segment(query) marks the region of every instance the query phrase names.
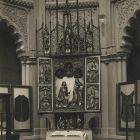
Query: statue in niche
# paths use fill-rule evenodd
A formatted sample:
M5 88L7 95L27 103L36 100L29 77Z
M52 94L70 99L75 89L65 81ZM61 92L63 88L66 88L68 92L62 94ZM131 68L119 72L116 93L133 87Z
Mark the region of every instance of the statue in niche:
M39 70L39 82L42 83L51 83L51 74L50 65L46 64L41 65L38 67L40 67Z
M87 70L88 82L92 82L96 81L98 74L98 70L96 62L93 61L91 62L87 65Z
M99 89L98 85L88 85L87 88L87 98L86 102L87 106L86 105L87 109L99 109Z
M44 65L44 77L45 83L47 83L51 81L50 74L51 74L50 69L48 65Z
M49 48L50 50L49 45L49 34L48 29L46 24L45 27L43 31L43 44L44 50L46 54L49 53Z
M72 117L70 117L69 122L69 129L74 129L74 121Z
M65 123L63 119L61 117L61 115L57 123L57 128L60 129L64 129L65 127Z
M92 52L92 32L93 34L92 30L92 26L89 20L89 23L88 23L86 31L87 35L87 52Z
M68 63L65 63L64 67L65 73L67 77L72 77L73 75L73 64L70 62L66 62Z
M67 119L65 119L65 129L68 130L69 130L70 124L69 125L69 120Z
M66 53L70 53L71 51L70 46L71 48L71 28L70 23L68 23L66 28L65 35L65 46L66 44L65 49Z
M60 103L59 102L59 106L61 103L61 107L67 107L69 98L70 91L69 93L68 90L67 83L64 81L63 81L61 86L59 92L57 99Z
M50 91L51 93L50 88L51 87L44 87L40 88L40 107L42 110L46 109L50 110L51 108L51 101L50 103L51 96Z
M79 115L77 117L77 122L76 120L77 126L77 128L80 129L82 128L82 121Z
M44 83L45 82L44 79L44 66L42 65L40 65L39 74L40 72L39 77L39 83Z
M93 86L92 85L90 89L90 92L89 96L90 94L89 98L89 102L87 108L95 108L95 103L96 99L95 94L95 90Z
M73 93L73 97L72 101L75 106L75 104L81 106L82 102L82 93L83 85L80 81L79 78L76 78L75 81Z

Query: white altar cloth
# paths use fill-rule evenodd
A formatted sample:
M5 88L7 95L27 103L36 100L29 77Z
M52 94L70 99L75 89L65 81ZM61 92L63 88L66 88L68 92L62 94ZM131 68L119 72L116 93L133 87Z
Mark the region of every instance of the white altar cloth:
M85 132L79 131L55 131L51 133L51 135L46 137L46 140L86 140L86 136L87 136Z

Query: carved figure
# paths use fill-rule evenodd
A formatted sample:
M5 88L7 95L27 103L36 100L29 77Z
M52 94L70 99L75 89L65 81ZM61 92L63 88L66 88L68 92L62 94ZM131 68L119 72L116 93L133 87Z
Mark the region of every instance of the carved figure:
M80 129L81 129L82 125L82 121L79 115L77 117L77 128Z
M98 75L98 70L95 62L92 62L88 64L87 71L88 81L91 82L95 81Z
M60 117L57 124L57 128L60 129L64 129L65 127L65 123L63 119L61 117L60 115Z
M95 90L93 89L91 89L90 99L89 97L90 101L89 99L89 106L87 107L92 107L92 109L95 105Z
M69 129L73 129L74 127L74 121L72 117L70 117L69 122Z
M71 33L70 24L67 24L66 31L65 30L66 34L65 32L66 36L65 42L66 44L66 53L70 53L70 49L71 41Z
M80 79L76 78L75 81L73 95L73 102L79 105L80 107L81 104L82 96L82 92L83 84L78 80Z
M47 26L45 26L45 28L43 32L43 46L46 54L47 53L49 52L49 34Z
M64 108L65 107L68 105L69 96L70 92L69 94L68 89L66 82L64 81L63 81L61 86L59 92L57 100L61 102Z

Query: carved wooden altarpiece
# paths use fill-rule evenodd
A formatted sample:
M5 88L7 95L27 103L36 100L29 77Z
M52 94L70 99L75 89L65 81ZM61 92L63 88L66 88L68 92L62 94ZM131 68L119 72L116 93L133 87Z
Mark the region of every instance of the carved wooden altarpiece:
M83 129L84 121L84 117L83 113L79 113L75 112L77 113L56 113L55 118L56 129L61 130L65 130L63 129L68 130L79 129Z
M53 96L52 89L52 76L53 78L52 73L52 60L49 58L39 58L38 61L38 98L39 102L38 103L38 107L40 112L45 112L52 111L53 107L52 109L53 102L52 97Z
M86 66L85 71L86 71L85 75L86 79L85 85L86 89L85 108L86 111L92 111L97 112L95 111L100 111L100 57L98 56L94 56L96 57L86 57Z
M72 59L55 59L54 62L54 101L54 110L57 111L84 111L84 72L84 59L82 58L76 58Z
M77 57L72 58L66 57L68 58L58 58L60 59L54 58L55 59L49 58L43 58L43 57L38 59L38 104L39 112L48 112L52 111L57 112L63 112L80 111L84 112L85 111L95 112L100 111L100 57L98 56L91 56L84 58L85 57L81 58Z

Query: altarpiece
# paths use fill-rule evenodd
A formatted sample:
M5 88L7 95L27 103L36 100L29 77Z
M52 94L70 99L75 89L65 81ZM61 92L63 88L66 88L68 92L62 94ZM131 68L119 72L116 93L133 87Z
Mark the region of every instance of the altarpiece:
M42 23L42 27L36 31L37 39L38 66L38 110L40 114L51 113L55 115L54 119L56 129L83 129L84 117L85 113L90 113L100 112L101 107L100 106L100 56L99 33L99 27L98 23L94 23L96 7L95 8L92 4L85 7L79 5L78 0L77 0L72 4L68 0L62 5L56 0L56 4L46 7L46 11L48 14L48 20L47 24Z

